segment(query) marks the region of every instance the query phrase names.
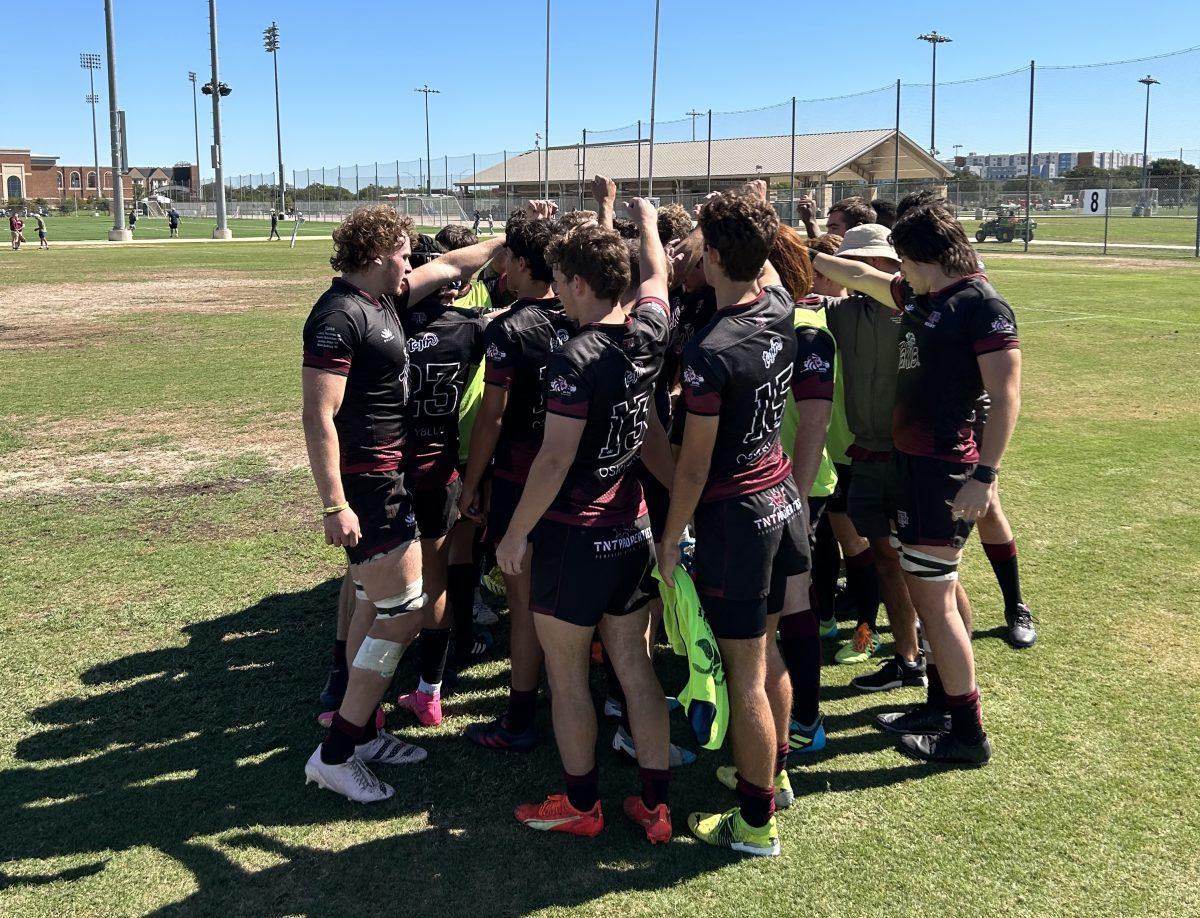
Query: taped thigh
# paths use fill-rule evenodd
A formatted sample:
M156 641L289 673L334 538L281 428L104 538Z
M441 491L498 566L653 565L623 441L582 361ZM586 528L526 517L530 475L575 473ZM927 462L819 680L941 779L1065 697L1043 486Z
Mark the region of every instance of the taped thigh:
M920 551L909 546L901 546L900 565L905 572L928 582L944 582L958 580L959 576L958 570L959 560L951 561Z
M406 587L402 594L374 601L373 604L377 611L377 620L387 620L404 614L422 609L429 601L423 590L423 579L419 577Z

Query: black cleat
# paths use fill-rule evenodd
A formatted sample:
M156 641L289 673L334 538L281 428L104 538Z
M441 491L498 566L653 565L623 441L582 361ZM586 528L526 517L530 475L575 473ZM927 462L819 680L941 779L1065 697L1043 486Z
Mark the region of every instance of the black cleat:
M1013 609L1004 611L1007 625L1007 639L1014 648L1023 649L1033 646L1037 638L1031 611L1025 603L1020 603Z
M929 707L928 703L922 703L906 711L885 713L877 715L875 723L878 728L886 732L905 735L933 735L950 730L950 716L947 710Z
M327 680L320 696L320 701L323 711L337 711L340 707L348 684L348 671L339 667L331 667Z
M851 685L857 690L867 692L878 692L891 690L903 687L923 687L928 685L925 660L920 656L915 663L909 663L898 655L881 663L876 672L856 677L851 680Z
M908 756L933 763L975 766L985 766L990 760L992 751L990 742L985 733L977 743L967 743L956 737L950 731L929 735L906 735L901 737L898 748Z

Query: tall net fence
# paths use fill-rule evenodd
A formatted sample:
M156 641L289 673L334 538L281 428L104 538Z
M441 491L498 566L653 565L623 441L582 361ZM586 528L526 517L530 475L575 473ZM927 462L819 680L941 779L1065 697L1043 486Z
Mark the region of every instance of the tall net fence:
M1093 64L1021 63L973 78L895 84L810 98L799 83L796 98L738 111L713 111L700 106L651 121L648 104L621 127L581 129L573 138L555 134L549 151L539 131L534 148L424 157L305 168L286 173L282 190L275 171L225 177L230 213L255 216L283 206L313 219L339 219L362 202L388 203L429 226L455 221L498 225L529 197L550 197L563 209L590 208L589 178L599 172L617 177L621 197L650 193L660 202L695 207L709 191L732 187L756 177L766 180L781 218L796 223L798 198L813 196L822 216L832 202L852 194L895 201L912 191L928 189L947 197L980 245L1009 245L1059 251L1143 250L1150 255L1200 255L1200 137L1195 126L1194 100L1200 96L1200 46L1142 58ZM211 214L211 183L202 205L195 196L180 205ZM1103 191L1103 213L1083 207L1086 194ZM941 51L942 62L959 48L952 44Z

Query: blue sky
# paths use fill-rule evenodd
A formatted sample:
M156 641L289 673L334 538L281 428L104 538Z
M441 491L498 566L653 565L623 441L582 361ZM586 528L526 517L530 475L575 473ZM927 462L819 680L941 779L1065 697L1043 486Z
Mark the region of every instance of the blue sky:
M848 5L756 0L663 0L657 114L659 122L682 118L689 109L750 110L796 97L814 100L904 82L902 130L928 144L929 88L930 48L915 36L933 28L955 39L939 49L938 146L942 151L1016 152L1024 149L1029 72L960 86L952 82L1039 64L1074 64L1142 57L1200 44L1200 3L1164 1L1139 23L1129 3L1096 2L1084 7L1048 2L860 4L852 17ZM218 5L222 79L235 90L222 104L226 173L271 171L275 156L272 74L260 33L274 19L279 23L285 169L415 159L424 154L423 98L412 90L426 81L441 92L430 101L434 156L530 148L544 118L544 1L514 0L501 4L456 0L416 4L363 0L273 0L221 0ZM576 142L583 127L596 132L648 118L654 0L553 0L550 135L555 144ZM1153 90L1149 149L1200 148L1200 53L1097 70L1038 70L1035 148L1141 150L1144 89L1134 81L1147 70L1163 82ZM26 66L0 99L0 146L27 147L77 163L91 160L91 127L78 53L105 51L102 0L71 0L63 3L15 4L5 15L9 46ZM189 69L209 78L206 0L116 0L119 97L127 115L131 162L163 165L195 158ZM798 131L891 126L895 99L890 91L800 107ZM718 133L787 133L790 108L718 117ZM206 174L212 115L200 96L201 155ZM107 72L100 71L101 158L106 159ZM690 120L662 126L660 139L690 138Z

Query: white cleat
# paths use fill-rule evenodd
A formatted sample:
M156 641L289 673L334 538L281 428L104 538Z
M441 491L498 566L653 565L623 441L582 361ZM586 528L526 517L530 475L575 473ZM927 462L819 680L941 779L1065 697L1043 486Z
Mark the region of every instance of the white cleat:
M424 749L407 743L383 730L379 730L376 738L366 743L357 746L355 750L356 757L366 764L398 765L419 763L427 758L428 753Z
M622 753L637 761L636 750L632 738L623 726L618 726L614 734L611 748L616 752ZM671 743L669 747L669 768L675 768L691 764L696 761L697 757L695 753Z
M321 749L319 745L305 765L306 783L315 783L321 788L335 792L354 802L368 803L385 801L394 795L394 789L388 784L380 781L357 756L352 756L347 762L340 764L325 764L320 757Z

